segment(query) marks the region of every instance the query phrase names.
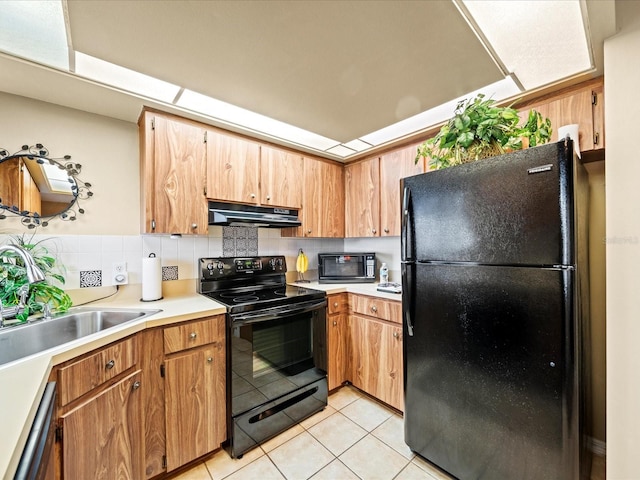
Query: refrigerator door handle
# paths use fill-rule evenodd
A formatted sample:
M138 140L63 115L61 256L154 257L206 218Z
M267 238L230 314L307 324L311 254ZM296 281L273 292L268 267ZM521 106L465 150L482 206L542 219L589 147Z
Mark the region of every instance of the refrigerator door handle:
M403 191L403 196L401 218L401 261L409 261L413 259L413 240L411 237L412 233L411 214L410 207L411 209L411 191L408 186L404 186Z
M402 298L404 322L405 322L408 336L414 336L413 328L413 324L411 319L415 302L411 301L414 299L414 288L413 269L415 268L415 264L405 263L402 266Z

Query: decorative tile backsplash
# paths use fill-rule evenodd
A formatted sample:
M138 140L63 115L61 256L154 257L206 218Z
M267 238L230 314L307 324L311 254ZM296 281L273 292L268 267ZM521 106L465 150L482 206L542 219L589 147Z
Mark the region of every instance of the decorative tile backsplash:
M87 271L80 271L80 288L94 287L98 287L102 286L102 270L89 270Z
M223 233L222 237L223 245L223 256L227 257L258 256L258 228L253 227L223 227Z
M178 280L179 276L178 275L178 266L163 266L162 269L162 281Z
M282 237L279 229L244 227L211 227L208 235L186 236L175 239L162 235L34 235L33 242L42 241L44 246L56 259L60 274L65 278L64 289L74 289L114 285L113 273L114 263L125 262L130 285L140 284L142 280L142 259L147 257L153 252L161 259L163 281L195 279L199 277L198 264L199 258L207 257L267 255L285 255L288 269L295 274L295 263L299 247L303 248L309 259L309 271L317 270L317 253L337 251L374 251L380 254L387 249L399 250L399 240L386 239L318 239ZM394 257L381 255L380 259L387 262L393 272ZM8 243L11 238L7 235L0 235L0 244ZM399 271L399 255L397 262Z

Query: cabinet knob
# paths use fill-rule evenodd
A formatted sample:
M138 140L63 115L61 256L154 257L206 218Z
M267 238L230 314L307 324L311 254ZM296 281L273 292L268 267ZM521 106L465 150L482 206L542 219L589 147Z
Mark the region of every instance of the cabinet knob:
M334 302L333 306L336 308L338 307L338 302Z
M333 321L333 326L337 326L337 321Z
M213 358L212 357L208 357L207 360L208 363L212 363L213 362Z
M391 231L387 228L385 228L384 231L384 233L388 233L387 234Z
M377 230L376 229L372 229L372 233L375 234L377 233Z
M378 310L376 305L372 305L374 306L371 306L371 310L374 312L377 312Z
M267 202L268 201L271 199L270 195L267 195L266 198Z
M192 340L197 338L197 334L196 332L192 332L189 336Z
M132 390L136 390L141 386L141 382L139 381L135 381L132 385Z
M253 193L251 193L250 196L251 199L255 199L256 197L257 196Z
M115 361L112 359L106 363L105 368L108 370L112 369L115 365Z
M399 339L399 332L395 331L394 330L393 337L397 339L398 337Z
M308 232L306 233L311 234L312 232L312 230L310 229L306 231Z
M197 227L197 224L193 223L191 226L192 229L197 229L198 225Z

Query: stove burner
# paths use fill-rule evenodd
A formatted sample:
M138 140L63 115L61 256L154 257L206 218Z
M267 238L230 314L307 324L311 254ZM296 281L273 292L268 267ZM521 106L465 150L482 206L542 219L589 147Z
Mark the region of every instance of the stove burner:
M246 295L238 296L233 298L233 302L238 303L243 303L256 301L260 298L259 297L255 295L248 294Z
M286 296L286 289L277 289L276 291L275 289L273 293L277 296Z

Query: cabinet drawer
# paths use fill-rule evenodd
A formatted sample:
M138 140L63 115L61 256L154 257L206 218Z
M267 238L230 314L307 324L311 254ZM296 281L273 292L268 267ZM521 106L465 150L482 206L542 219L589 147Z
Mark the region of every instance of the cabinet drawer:
M101 350L85 358L59 369L57 378L60 383L59 394L60 401L63 406L74 400L135 365L137 361L135 338L129 338Z
M346 312L348 309L348 293L341 293L339 294L335 294L329 295L327 299L328 303L328 313L329 315L337 313Z
M398 323L402 323L402 306L401 302L392 301L379 298L351 294L351 308L353 312L393 322Z
M217 322L224 321L219 317L212 317L206 319L182 324L164 329L164 350L165 354L169 354L223 340L217 332Z

